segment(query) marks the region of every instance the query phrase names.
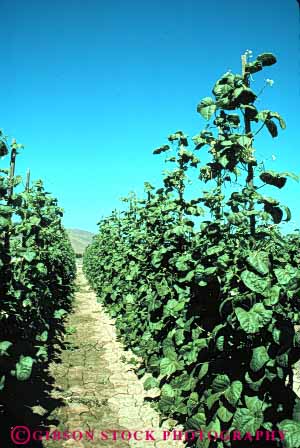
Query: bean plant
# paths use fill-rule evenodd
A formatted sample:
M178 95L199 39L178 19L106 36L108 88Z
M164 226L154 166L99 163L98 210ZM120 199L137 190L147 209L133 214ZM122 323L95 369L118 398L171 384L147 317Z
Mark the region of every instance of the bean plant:
M24 388L28 380L34 380L35 373L41 372L51 357L54 341L63 330L62 321L63 317L71 308L72 295L74 291L75 265L75 257L61 220L63 213L56 200L44 190L42 181L37 181L31 186L24 187L22 178L14 174L16 158L22 147L14 141L10 144L2 133L0 139L0 156L5 160L10 156L9 168L0 168L0 295L1 299L0 312L0 398L4 411L11 397L15 381L24 382Z
M147 373L145 389L160 388L160 397L153 399L162 415L182 423L186 430L215 431L219 436L213 439L188 441L189 446L206 447L262 446L262 441L255 440L256 431L276 432L276 440L267 442L268 447L300 448L300 401L294 391L293 366L300 358L300 338L294 327L299 323L300 300L299 234L285 235L281 224L291 219L291 210L268 193L272 189L283 189L288 179L299 181L294 173L267 170L263 161L258 160L255 150L257 136L266 130L273 139L277 137L279 128L286 129L286 123L279 113L267 109L258 110L257 101L258 95L251 87L251 81L256 73L276 63L276 57L270 53L262 53L252 62L247 51L242 58L242 74L227 72L214 85L211 96L203 98L197 106L197 111L207 123L201 131L190 140L181 130L168 136L168 142L154 150L154 154L166 154L168 166L159 189L146 182L144 199L131 194L125 200L129 208L101 220L98 233L84 255L84 270L99 299L116 320L116 325L125 345L144 360L137 370L139 377ZM235 430L239 430L243 441L225 440L221 433L231 434ZM189 182L197 174L198 180L191 192ZM200 163L201 154L207 163Z

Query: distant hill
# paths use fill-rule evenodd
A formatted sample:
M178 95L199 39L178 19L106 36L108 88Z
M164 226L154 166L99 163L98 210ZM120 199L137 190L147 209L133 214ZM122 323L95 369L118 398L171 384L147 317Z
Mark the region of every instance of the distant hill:
M75 252L75 253L80 255L83 254L86 248L91 242L94 235L93 233L84 230L76 229L66 229L70 239L73 248Z

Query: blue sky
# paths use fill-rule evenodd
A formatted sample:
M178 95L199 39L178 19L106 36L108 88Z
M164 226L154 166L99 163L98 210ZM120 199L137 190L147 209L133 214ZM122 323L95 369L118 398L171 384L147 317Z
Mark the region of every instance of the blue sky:
M287 129L276 139L272 139L264 132L255 145L258 154L269 160L266 166L271 169L290 170L300 173L299 128L298 107L299 103L300 63L298 7L296 0L250 1L235 0L185 1L170 0L145 2L137 1L63 0L0 0L1 12L0 45L2 60L0 75L0 127L7 136L14 137L26 146L18 160L17 171L23 175L30 166L33 178L44 178L46 189L56 196L65 211L65 226L95 231L98 220L120 205L119 199L131 190L141 192L145 180L160 186L161 171L164 167L161 157L152 155L152 150L165 142L169 134L180 129L192 137L206 125L195 109L202 97L210 95L215 81L227 70L240 72L240 55L247 49L251 49L254 55L264 52L274 52L279 62L258 75L252 86L256 92L262 86L264 77L274 79L274 87L266 89L259 104L260 108L278 111L287 121ZM294 222L300 226L299 192L300 184L289 181L285 191L273 192L292 208ZM277 160L270 160L273 153Z

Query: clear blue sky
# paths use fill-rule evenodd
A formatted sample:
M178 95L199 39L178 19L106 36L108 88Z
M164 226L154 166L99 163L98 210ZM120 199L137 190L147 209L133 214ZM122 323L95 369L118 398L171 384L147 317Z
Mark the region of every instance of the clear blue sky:
M18 160L18 173L23 174L30 166L33 178L44 178L46 189L55 195L65 210L64 225L94 231L98 220L119 205L119 198L132 190L141 192L145 179L159 185L163 163L161 157L151 155L154 148L166 143L168 134L180 129L192 137L206 124L196 112L196 105L202 97L210 95L213 84L228 69L240 72L240 55L248 48L255 54L274 51L279 63L263 72L252 87L258 91L264 77L275 80L273 87L266 90L260 106L280 112L287 122L287 129L273 140L264 134L256 143L257 153L269 158L275 153L277 160L268 162L269 169L292 170L300 174L299 127L299 95L300 73L298 3L294 0L238 0L184 0L121 1L83 0L0 0L1 10L0 45L2 61L0 75L0 129L26 146ZM300 226L299 184L289 181L288 186L280 195L294 212L293 218Z

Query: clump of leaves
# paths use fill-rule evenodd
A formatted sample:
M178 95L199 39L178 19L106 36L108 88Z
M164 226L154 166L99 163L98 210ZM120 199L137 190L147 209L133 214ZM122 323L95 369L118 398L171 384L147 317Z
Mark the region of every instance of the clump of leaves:
M0 289L1 302L0 309L0 391L4 390L6 399L10 396L9 391L13 386L15 380L25 382L34 376L34 369L45 365L53 351L54 339L63 332L62 316L70 309L74 288L73 283L75 276L75 256L61 222L62 210L57 204L57 200L44 190L42 181L35 182L31 187L28 183L24 191L22 187L22 177L15 175L16 157L23 146L14 141L10 144L0 132L0 156L10 155L9 168L0 168L0 274L1 278ZM4 399L3 406L7 405Z
M300 343L294 328L298 322L300 308L299 235L284 236L278 224L291 218L291 211L276 199L262 193L265 187L284 188L288 178L299 180L293 173L268 171L256 157L254 143L257 135L265 128L274 139L278 134L278 127L285 129L285 122L278 112L257 109L256 100L258 96L250 87L251 76L276 62L275 56L264 52L252 62L243 54L241 74L225 73L212 88L213 97L204 97L196 109L207 122L206 128L193 137L194 149L189 149L189 140L182 130L168 136L168 143L154 150L155 154L167 154L166 162L174 168L164 171L163 184L158 190L149 183L145 183L145 199L139 199L132 195L125 199L129 205L127 210L104 219L99 224L99 233L84 255L84 269L101 302L107 306L126 345L145 360L138 373L150 372L144 388L160 387L162 395L154 399L162 413L183 423L186 429L201 429L223 431L239 430L243 436L258 431L292 431L284 446L290 448L300 445L299 400L293 391L293 365L300 357ZM218 439L200 444L209 448L235 446L236 441ZM194 198L187 187L196 170L200 182L199 195ZM202 166L197 153L205 148L207 162ZM256 443L248 440L242 446L251 446ZM280 439L269 446L282 446Z

